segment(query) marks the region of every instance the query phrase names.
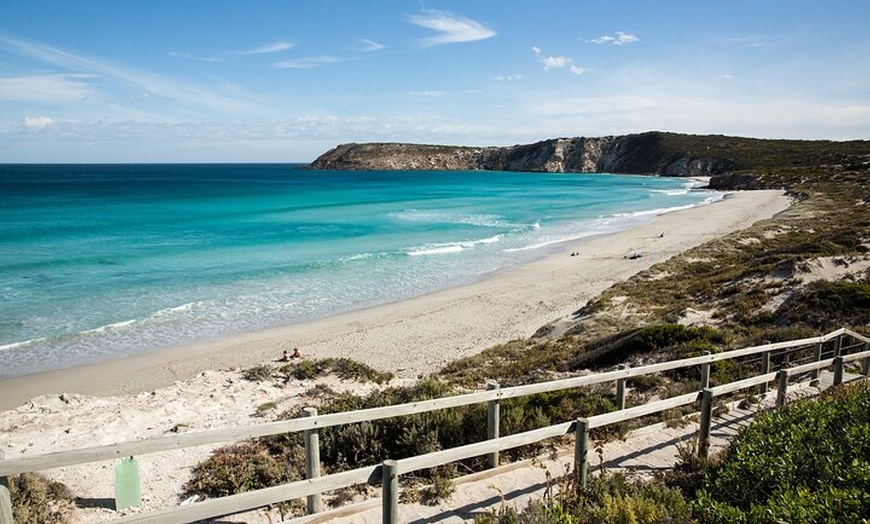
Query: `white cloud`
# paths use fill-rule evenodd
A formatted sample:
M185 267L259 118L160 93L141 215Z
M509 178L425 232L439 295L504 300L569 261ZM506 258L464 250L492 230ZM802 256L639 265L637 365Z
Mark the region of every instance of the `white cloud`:
M365 45L359 51L368 52L383 50L386 46L382 44L372 40L364 38L358 38L358 41Z
M570 59L562 56L550 56L546 57L541 57L540 60L544 67L544 69L549 69L562 68L570 63Z
M538 60L543 66L544 70L557 69L566 69L570 72L577 75L581 75L585 73L585 69L574 64L572 59L562 56L545 56L540 48L534 46L532 49Z
M23 125L26 130L32 132L36 132L40 131L49 126L53 125L55 121L52 117L42 116L31 117L27 116L29 117L25 117Z
M639 38L634 34L618 31L613 35L605 35L586 41L587 43L596 44L601 44L624 45L633 43L639 41Z
M493 77L494 80L502 82L510 82L522 80L525 77L521 74L513 74L511 75L505 75Z
M281 61L273 63L273 66L280 69L306 69L318 67L325 65L342 62L344 60L339 57L327 55L308 57Z
M236 54L250 55L263 54L268 54L280 52L288 50L294 47L296 44L281 40L280 40L274 42L268 43L258 47L246 50L240 51Z
M229 96L218 92L210 88L182 82L143 70L109 61L78 54L43 43L16 38L0 32L0 43L17 55L24 56L66 69L99 75L100 80L113 79L143 92L162 97L167 100L175 102L221 112L249 111L259 109L259 106L237 96ZM82 77L81 75L62 75L69 78Z
M471 19L455 15L449 12L432 10L424 10L423 14L410 16L409 20L416 25L442 33L440 35L422 40L423 45L430 46L443 44L468 42L482 40L496 36L496 32Z
M93 78L93 75L71 74L46 74L42 75L30 75L6 77L0 77L0 101L51 102L66 102L82 100L93 95L93 88L81 79Z
M412 92L408 94L419 97L432 98L439 98L444 97L449 95L446 91L431 90L427 91L422 91Z
M201 56L195 55L188 53L184 53L172 51L168 54L173 57L182 58L192 60L205 62L216 63L224 62L224 58L217 56Z
M729 45L735 45L745 47L758 48L769 44L765 37L757 35L746 35L744 36L740 36L721 38L712 41L715 43Z

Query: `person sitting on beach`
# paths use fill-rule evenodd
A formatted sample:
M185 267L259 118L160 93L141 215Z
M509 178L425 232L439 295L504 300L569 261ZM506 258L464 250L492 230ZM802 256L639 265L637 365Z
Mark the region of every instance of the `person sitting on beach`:
M294 348L294 351L292 357L294 359L302 359L303 357L299 349L298 348Z
M280 359L278 359L282 362L289 362L290 360L287 350L284 350Z

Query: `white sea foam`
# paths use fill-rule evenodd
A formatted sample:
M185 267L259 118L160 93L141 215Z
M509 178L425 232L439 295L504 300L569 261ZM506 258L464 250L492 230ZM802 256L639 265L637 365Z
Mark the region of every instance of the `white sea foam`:
M492 214L471 214L430 211L424 211L412 209L403 211L390 213L389 216L395 219L411 222L429 223L460 224L480 227L497 228L524 228L533 226L525 224L517 224L506 221L500 215Z
M682 189L669 189L665 190L653 189L649 191L652 193L664 194L670 196L678 196L688 194L692 188L687 187Z
M48 339L44 338L39 338L22 341L0 345L0 351L13 350L23 348L28 346L33 345L46 341Z
M716 194L708 197L703 201L699 203L695 203L678 206L651 209L626 213L617 213L609 216L619 218L629 218L651 216L655 216L675 211L685 210L703 205L709 204L722 199L724 196L720 194Z
M556 238L525 246L513 248L506 248L501 251L507 253L529 251L536 250L562 243L589 237L603 232L601 231L586 231L584 232L578 233Z
M502 241L503 235L496 235L487 238L469 241L465 241L441 243L434 243L419 247L413 248L406 253L410 256L433 255L462 252L464 250L473 248L478 245L494 244Z
M132 319L123 321L105 325L90 329L81 331L80 335L99 334L104 333L108 331L117 330L128 327L136 323L138 321L135 319Z
M455 244L453 245L447 245L438 247L420 248L410 251L406 254L410 256L437 255L451 253L455 253L463 251L464 249L461 245Z
M370 259L375 257L376 255L369 253L361 253L357 254L341 259L344 261L348 261L365 260Z

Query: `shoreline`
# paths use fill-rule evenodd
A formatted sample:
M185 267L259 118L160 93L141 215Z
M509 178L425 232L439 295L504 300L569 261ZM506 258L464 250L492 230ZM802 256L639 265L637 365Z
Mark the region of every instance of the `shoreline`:
M607 288L681 252L750 225L786 209L792 201L779 190L728 192L724 199L710 204L659 215L650 223L626 231L566 242L558 252L544 259L496 273L480 281L402 301L336 315L304 323L276 327L103 362L21 376L0 381L0 410L12 409L37 396L64 393L102 396L135 394L159 389L213 370L250 367L279 359L282 351L299 347L306 358L347 357L407 379L434 372L450 361L479 352L498 343L531 336L539 327L572 313ZM640 259L626 256L633 253L641 253Z

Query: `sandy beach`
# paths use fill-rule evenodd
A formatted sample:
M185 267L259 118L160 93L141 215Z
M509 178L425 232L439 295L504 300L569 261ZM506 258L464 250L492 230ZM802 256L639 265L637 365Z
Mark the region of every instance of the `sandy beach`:
M543 260L499 273L473 284L442 291L405 301L353 312L303 324L291 325L95 364L13 378L0 382L0 409L11 409L34 397L49 394L122 395L150 391L192 378L205 371L248 367L277 359L283 350L299 347L307 358L348 357L407 379L435 371L451 360L476 353L495 344L529 336L544 324L570 314L609 286L685 250L769 217L789 206L789 199L778 191L733 192L722 201L709 205L660 215L651 223L628 231L564 244L562 251ZM636 252L641 258L629 258Z
M261 423L290 408L316 403L316 385L362 393L374 386L341 381L332 376L314 381L254 382L240 378L240 368L276 361L284 349L301 348L306 358L346 356L398 375L391 385L399 385L436 370L453 359L476 353L492 345L533 334L540 326L571 314L606 288L680 252L769 217L787 208L791 201L779 191L738 192L715 204L657 216L652 223L629 231L566 244L563 251L543 260L500 273L476 283L405 301L297 325L288 326L97 364L0 381L0 454L11 458L154 437L173 433ZM192 466L208 457L214 445L138 457L144 499L141 507L125 510L122 514L137 513L176 505ZM112 509L113 491L112 462L100 462L42 472L65 484L83 501L75 512L73 522L95 522L118 517ZM270 514L243 516L244 522L272 522Z

